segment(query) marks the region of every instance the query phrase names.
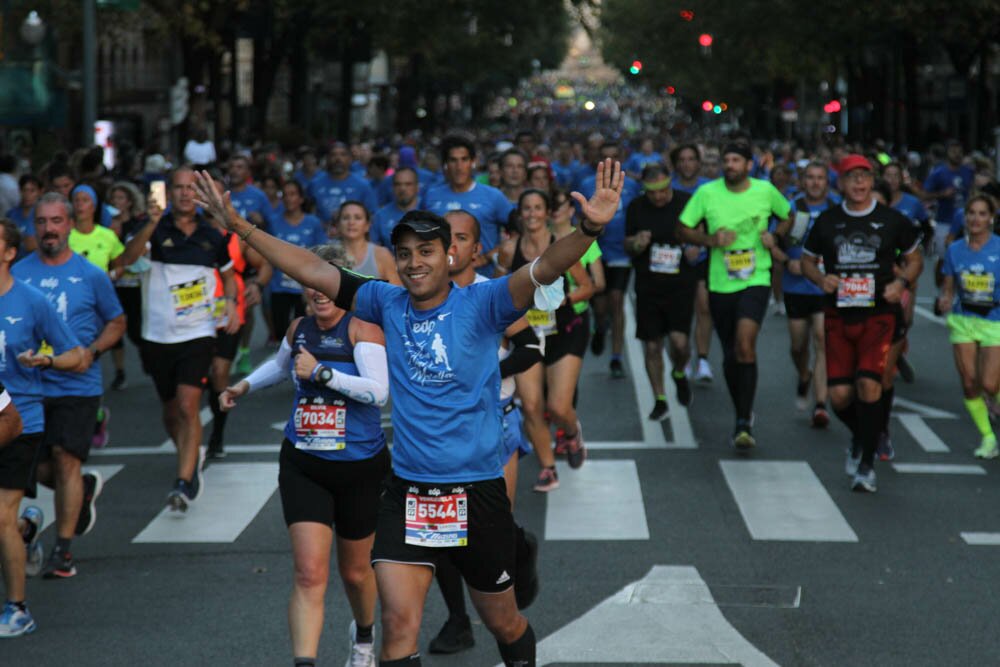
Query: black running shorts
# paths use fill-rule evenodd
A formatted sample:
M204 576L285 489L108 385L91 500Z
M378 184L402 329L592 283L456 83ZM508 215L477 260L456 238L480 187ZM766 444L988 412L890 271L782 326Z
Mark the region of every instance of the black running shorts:
M800 294L790 293L786 291L783 296L787 317L790 319L807 319L816 314L822 313L825 307L826 301L825 295L817 294Z
M586 352L590 335L590 311L588 310L580 314L575 314L564 322L560 319L557 333L545 337L544 362L546 366L553 365L567 355L572 355L582 359Z
M606 290L610 291L612 290L625 291L628 284L631 272L631 266L610 266L602 259L606 282Z
M86 462L89 456L101 400L100 396L84 397L66 396L44 398L45 429L43 443L38 457L40 462L51 460L53 447L59 447L71 454L82 462Z
M205 386L215 347L215 339L210 336L187 341L167 344L144 340L141 351L142 367L151 377L160 400L165 403L175 398L178 385L187 385L201 388Z
M28 497L35 497L37 459L43 438L43 432L28 434L23 434L8 444L0 449L0 489L23 490Z
M350 540L358 540L370 536L375 530L382 484L390 470L390 458L387 446L372 458L355 461L330 461L298 449L286 438L282 444L279 460L279 488L285 522L288 526L300 522L314 522L333 527L339 537Z
M241 327L236 333L230 334L221 329L217 330L217 334L215 341L214 357L218 357L229 361L233 361L237 355L242 329Z
M696 282L685 285L680 285L674 290L660 294L645 292L637 292L635 313L636 323L636 338L645 341L656 341L673 332L689 335L693 318Z
M469 587L480 592L495 593L504 591L511 587L515 571L515 527L503 477L472 483L429 484L407 481L394 475L384 485L371 563L390 562L426 565L435 569L440 558L448 556L460 572ZM431 547L407 544L405 540L406 529L405 510L407 492L425 495L449 494L460 487L468 496L468 542L466 546L444 547Z

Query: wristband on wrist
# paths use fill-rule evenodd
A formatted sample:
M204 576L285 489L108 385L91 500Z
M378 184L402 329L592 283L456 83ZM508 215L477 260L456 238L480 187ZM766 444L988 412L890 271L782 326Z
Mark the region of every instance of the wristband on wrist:
M238 237L239 237L241 241L246 242L250 235L256 231L257 227L250 222L249 227L246 231L242 233L238 233Z
M103 351L98 349L96 346L93 345L89 348L94 360L97 360L101 355Z
M586 220L580 222L578 226L579 230L585 235L596 238L602 234L604 230L603 226L599 227L595 230L589 227Z
M54 359L53 355L44 355L46 356L44 357L48 359L48 364L49 365L42 367L47 369L49 368L53 368L54 366Z

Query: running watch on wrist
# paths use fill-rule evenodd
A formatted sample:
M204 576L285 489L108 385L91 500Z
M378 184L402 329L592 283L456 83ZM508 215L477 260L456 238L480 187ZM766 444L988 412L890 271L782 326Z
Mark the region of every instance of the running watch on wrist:
M316 378L319 383L326 385L329 383L333 376L333 372L330 368L323 366L317 373Z

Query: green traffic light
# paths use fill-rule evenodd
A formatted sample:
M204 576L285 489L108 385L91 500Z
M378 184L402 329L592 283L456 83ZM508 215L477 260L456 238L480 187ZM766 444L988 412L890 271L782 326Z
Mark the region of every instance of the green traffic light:
M721 106L717 105L716 104L713 108L713 112L716 114L721 114L722 110Z

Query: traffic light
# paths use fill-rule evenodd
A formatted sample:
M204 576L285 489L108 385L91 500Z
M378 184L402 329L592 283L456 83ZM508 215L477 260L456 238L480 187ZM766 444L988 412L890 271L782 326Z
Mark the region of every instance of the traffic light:
M712 46L713 42L713 38L711 34L706 33L702 33L698 38L699 44L703 47L707 48Z
M825 104L823 108L824 112L830 114L840 112L842 108L840 101L835 99Z
M674 95L676 92L675 86L668 85L664 87L664 91L669 95Z
M679 12L680 18L685 21L689 21L689 22L693 20L695 15L694 11L688 9L684 9Z
M629 70L632 75L637 75L641 72L642 68L642 62L636 58L632 63Z
M714 104L709 100L705 100L701 106L704 112L711 112L714 108Z
M714 105L713 110L712 108L713 113L718 115L722 113L722 109L721 105Z

